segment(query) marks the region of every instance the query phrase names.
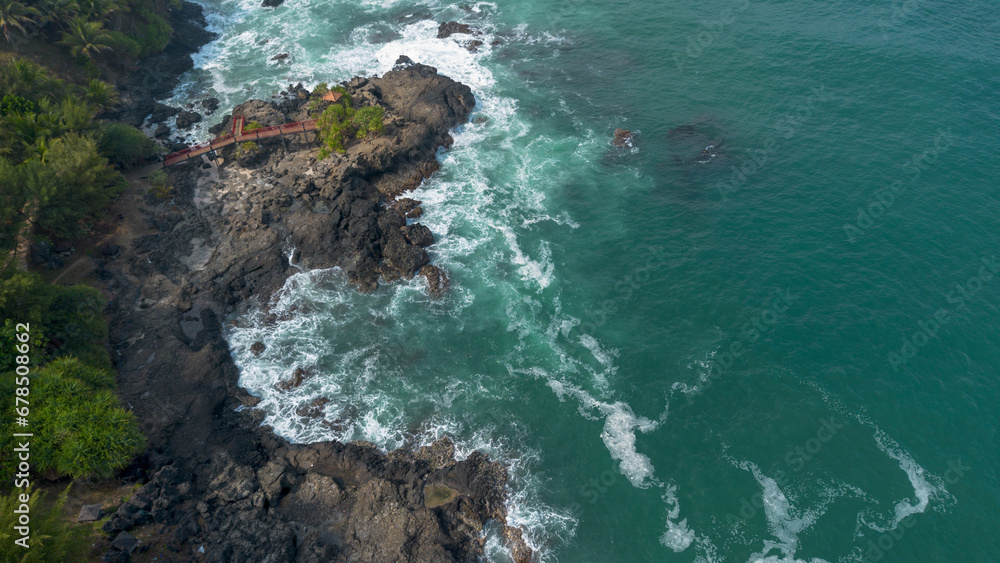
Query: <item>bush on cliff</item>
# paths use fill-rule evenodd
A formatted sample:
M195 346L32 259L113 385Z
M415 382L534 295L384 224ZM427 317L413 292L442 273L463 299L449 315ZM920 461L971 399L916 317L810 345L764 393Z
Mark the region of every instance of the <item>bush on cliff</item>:
M339 101L328 106L318 120L319 136L323 145L318 156L321 160L334 152L345 153L345 144L351 137L362 138L372 134L378 135L382 133L384 128L383 122L385 111L382 106L371 106L358 109L354 108L352 98L344 91L342 97Z
M120 58L134 61L164 49L172 36L173 31L166 19L169 10L181 7L179 0L116 0L108 2L53 0L34 2L5 0L0 6L3 23L3 38L8 43L12 43L14 35L64 45L85 64L103 52L112 52Z
M132 413L122 408L113 391L115 381L113 373L108 370L88 366L75 358L65 357L53 361L44 367L32 369L30 383L28 427L16 426L13 418L6 418L0 426L4 458L0 477L9 480L16 465L13 461L14 432L29 431L41 438L32 442L31 457L33 471L77 478L109 478L125 467L144 448L145 440ZM14 371L0 376L0 390L5 394L0 399L0 406L8 411L14 411L14 391L19 382Z
M99 145L100 152L112 162L117 163L124 167L130 167L145 161L147 157L157 154L160 150L157 144L136 128L128 124L116 122L106 124L102 129Z
M52 141L45 153L41 174L50 176L49 186L55 188L46 193L31 193L30 197L37 198L36 224L44 234L66 239L75 239L87 231L86 223L90 221L118 195L127 186L127 182L120 174L109 167L107 159L101 156L94 140L75 134L69 134Z
M115 381L111 371L87 366L75 358L59 358L38 371L32 384L39 406L31 420L36 434L47 437L35 444L32 452L37 468L42 472L51 470L76 478L89 477L110 478L126 466L144 447L144 438L131 412L122 408L113 392Z
M122 153L126 144L130 151L144 152L150 146L118 126L102 126L93 119L98 110L114 103L116 95L105 82L91 81L85 89L54 78L42 67L24 59L0 65L0 129L6 133L0 136L0 212L0 251L11 249L30 221L33 231L25 234L72 239L86 232L88 223L124 187L124 178L109 166L94 139L99 138L106 153L130 159L130 154Z

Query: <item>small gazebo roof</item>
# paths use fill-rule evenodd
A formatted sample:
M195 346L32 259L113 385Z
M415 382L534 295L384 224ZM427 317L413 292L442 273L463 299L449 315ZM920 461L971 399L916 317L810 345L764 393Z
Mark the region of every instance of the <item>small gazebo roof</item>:
M342 97L342 93L338 91L330 90L324 95L322 99L328 101L337 102Z

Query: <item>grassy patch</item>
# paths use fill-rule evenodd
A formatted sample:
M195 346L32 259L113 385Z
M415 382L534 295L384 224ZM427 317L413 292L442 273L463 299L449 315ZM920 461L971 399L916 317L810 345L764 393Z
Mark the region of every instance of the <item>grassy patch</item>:
M459 496L459 492L445 485L428 485L424 487L425 501L426 508L435 508L449 503Z

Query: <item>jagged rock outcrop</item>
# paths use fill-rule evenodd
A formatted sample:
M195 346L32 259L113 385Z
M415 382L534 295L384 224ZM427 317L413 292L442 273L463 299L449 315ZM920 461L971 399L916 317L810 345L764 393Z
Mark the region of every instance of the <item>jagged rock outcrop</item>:
M261 161L246 169L229 154L220 170L203 169L200 162L170 170L175 191L172 203L143 208L134 230L142 235L112 242L122 247L114 260L106 258L96 273L109 297L110 333L120 377L119 394L132 409L148 438L147 461L152 478L109 518L104 531L113 535L149 523L157 525L159 548L180 560L301 562L475 561L483 554L483 524L498 520L518 563L530 561L530 552L517 530L505 524L506 469L479 452L456 462L453 445L444 440L415 452L400 450L384 454L368 443L291 445L260 424L264 414L252 408L260 402L237 385L238 374L222 332L223 319L242 308L265 306L294 269L288 262L312 269L340 265L361 291L398 277L426 276L432 295L447 288L447 274L429 263L425 247L434 243L430 229L406 219L419 216L420 201L399 197L436 169L435 151L451 143L449 130L466 120L475 102L469 89L428 67L412 63L377 78L352 80L347 87L357 103L379 103L387 109L383 136L350 142L345 153L318 162L308 136L260 141ZM264 126L304 119L310 108L301 88L292 87L279 99L243 103L236 111ZM326 401L320 398L299 408L297 415L322 421ZM278 387L289 394L310 375L296 369ZM263 341L251 347L256 354L267 350Z
M450 129L467 120L476 102L469 88L437 73L433 67L410 63L375 79L354 78L346 87L357 105L381 105L386 108L383 135L360 142L349 143L344 154L335 154L319 162L314 153L300 148L305 139L261 141L261 164L253 163L260 177L275 177L275 184L262 189L251 185L233 208L233 223L226 226L231 235L220 237L227 259L208 264L216 270L215 287L234 301L261 294L262 287L274 288L275 282L263 279L277 274L283 280L285 273L282 243L287 239L297 250L293 260L303 268L342 267L362 292L376 289L379 280L411 279L430 260L424 248L433 242L428 229L407 224L407 218L420 217L413 199L395 203L400 195L415 188L439 167L434 154L439 146L451 146ZM266 127L310 118L310 103L299 96L294 86L285 97L272 101L252 100L237 107L233 113ZM229 118L216 131L231 129Z
M440 23L437 36L440 39L449 37L453 34L471 34L473 29L467 24L465 24L454 21Z
M622 128L617 128L614 133L613 144L618 147L632 147L635 135L633 132Z

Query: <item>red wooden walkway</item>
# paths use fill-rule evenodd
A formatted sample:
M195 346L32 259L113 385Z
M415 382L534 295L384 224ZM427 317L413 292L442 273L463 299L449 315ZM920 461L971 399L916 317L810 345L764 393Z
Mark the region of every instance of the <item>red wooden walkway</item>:
M254 129L249 131L244 131L245 117L241 115L234 117L232 133L201 144L195 145L183 150L166 155L163 160L164 167L186 161L211 151L219 149L232 144L290 134L302 133L318 129L317 120L309 120L270 127Z

